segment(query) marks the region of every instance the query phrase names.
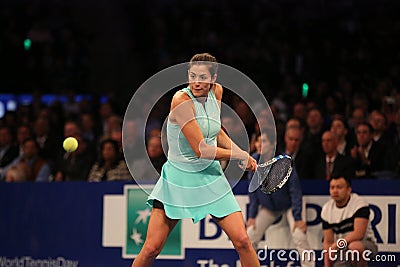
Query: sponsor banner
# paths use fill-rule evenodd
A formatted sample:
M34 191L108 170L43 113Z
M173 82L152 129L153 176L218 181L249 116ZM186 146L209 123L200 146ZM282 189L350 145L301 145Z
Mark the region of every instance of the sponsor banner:
M114 266L130 266L132 259L136 256L144 242L151 209L146 204L147 195L137 186L131 183L116 182L92 183L63 183L37 184L30 183L18 184L2 184L0 190L0 266L87 266L91 267ZM209 216L195 225L190 219L182 220L173 231L158 259L153 266L192 266L217 267L240 266L237 254L228 238L213 220ZM379 247L380 262L374 262L369 266L398 266L400 259L400 232L398 218L400 203L400 181L353 181L353 190L364 197L371 207L371 222ZM266 231L267 240L260 243L259 250L267 249L265 257L261 259L262 266L299 266L299 262L294 256L293 244L286 220L282 217ZM303 181L304 202L308 228L308 237L312 248L318 256L322 247L322 233L320 213L323 204L329 199L327 183L322 181ZM242 209L244 218L247 213L248 199L245 182L234 188L235 196Z

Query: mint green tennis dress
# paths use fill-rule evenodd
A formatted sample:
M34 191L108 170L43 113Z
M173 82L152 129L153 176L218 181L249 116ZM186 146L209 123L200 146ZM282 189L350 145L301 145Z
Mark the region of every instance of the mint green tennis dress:
M171 123L168 119L167 126L167 137L169 149L168 154L168 160L163 166L160 177L148 199L148 203L151 207L155 199L163 203L165 212L168 218L175 219L192 218L195 224L209 214L219 218L241 210L233 194L230 186L221 168L219 161L215 160L199 159L190 146L178 125ZM216 138L219 133L221 128L220 115L220 109L213 90L210 91L203 106L192 94L189 88L185 88L181 90L187 93L194 103L196 112L196 118L206 142L210 145L217 146Z

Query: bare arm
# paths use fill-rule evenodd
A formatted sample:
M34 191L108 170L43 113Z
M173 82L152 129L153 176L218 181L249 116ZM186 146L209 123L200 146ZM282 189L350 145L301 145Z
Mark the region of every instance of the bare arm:
M170 121L173 123L177 123L192 149L199 158L220 160L237 159L245 161L249 159L249 154L236 146L231 148L219 147L208 145L205 141L203 135L195 117L195 108L193 103L189 96L186 93L180 92L173 97L171 106Z
M334 242L334 237L333 230L331 229L327 229L323 230L324 241L323 244L323 248L325 252L324 255L324 267L328 267L331 266L332 262L330 260L329 256L330 254L329 249L332 245Z
M354 220L354 229L353 231L348 233L345 237L345 239L347 242L347 244L349 244L354 241L358 241L364 238L366 231L368 223L368 219L364 218L356 217Z

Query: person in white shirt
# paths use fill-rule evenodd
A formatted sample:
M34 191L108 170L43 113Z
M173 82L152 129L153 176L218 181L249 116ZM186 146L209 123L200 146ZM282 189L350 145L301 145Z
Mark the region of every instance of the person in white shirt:
M351 184L350 180L343 176L341 177L333 177L330 181L330 191L331 199L322 207L321 216L323 228L324 241L323 245L324 251L324 266L367 266L368 260L373 258L377 252L376 240L373 233L369 217L370 211L368 204L358 195L352 192ZM349 251L352 253L345 253Z

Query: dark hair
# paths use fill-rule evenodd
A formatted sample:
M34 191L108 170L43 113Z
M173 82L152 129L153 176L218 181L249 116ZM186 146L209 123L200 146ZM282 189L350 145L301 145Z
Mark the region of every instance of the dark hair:
M25 139L22 144L24 145L28 142L33 142L35 146L38 150L40 150L40 146L36 139L35 139L31 137L26 139Z
M216 74L218 69L218 63L215 57L208 53L202 53L198 54L195 54L191 59L188 65L189 69L194 65L198 65L205 64L206 61L208 66L209 64L209 69L210 73L212 76Z
M366 126L367 126L367 129L368 127L370 133L373 133L374 131L374 129L370 123L366 122L362 122L358 124L357 128L359 128L361 125Z
M348 125L345 119L342 115L338 114L335 114L332 119L331 126L334 120L335 122L335 120L339 121L343 124L346 129L349 129Z
M330 181L339 179L343 178L346 182L346 185L347 183L348 187L351 187L351 179L348 177L344 175L340 175L342 176L334 176L330 178Z
M116 157L114 161L111 164L112 168L116 167L121 159L121 155L119 151L119 146L117 141L110 139L105 139L100 143L99 164L100 167L104 166L105 162L105 160L103 157L102 152L106 144L111 144L116 153Z

